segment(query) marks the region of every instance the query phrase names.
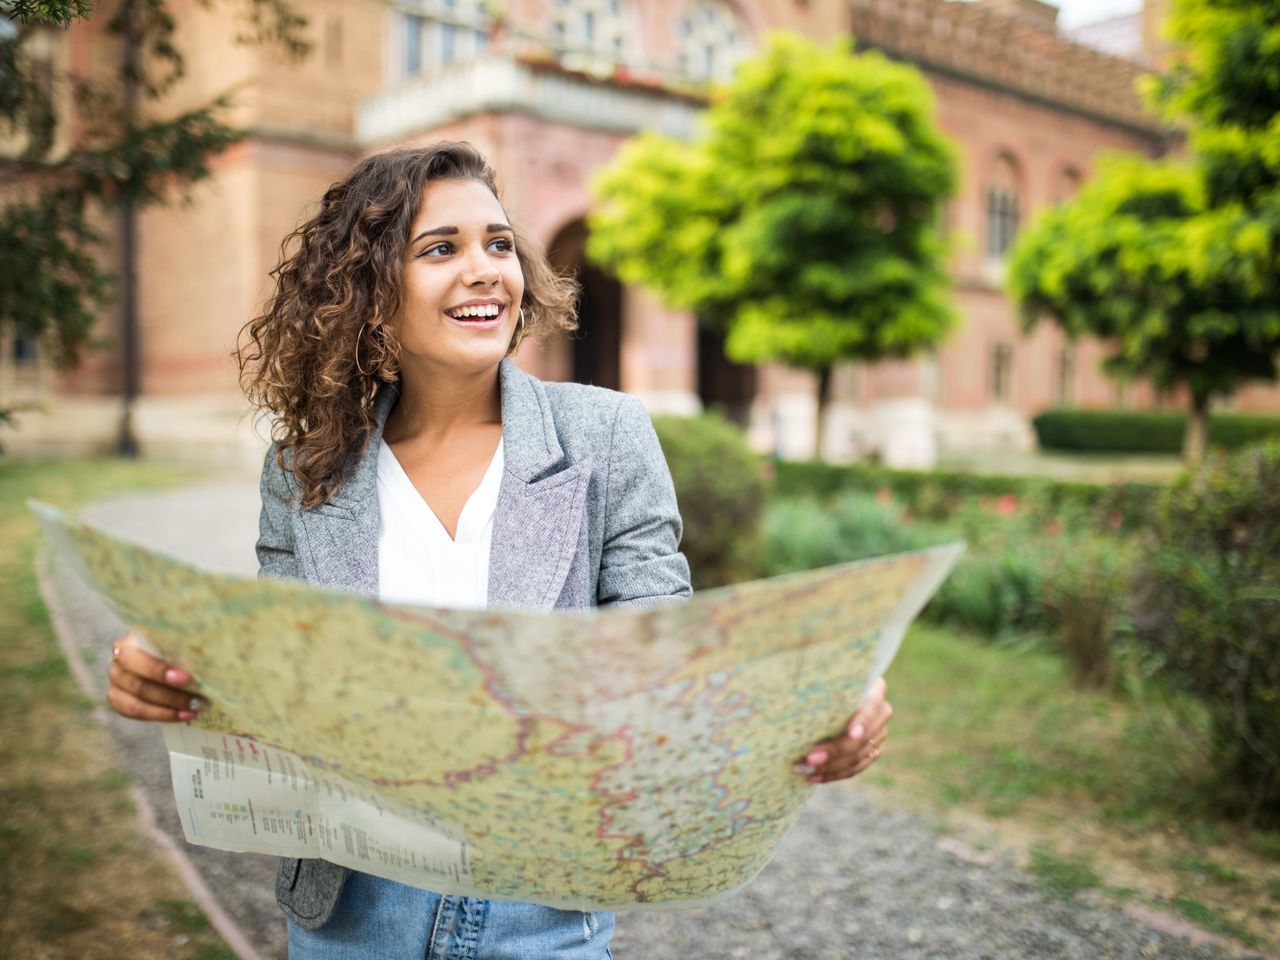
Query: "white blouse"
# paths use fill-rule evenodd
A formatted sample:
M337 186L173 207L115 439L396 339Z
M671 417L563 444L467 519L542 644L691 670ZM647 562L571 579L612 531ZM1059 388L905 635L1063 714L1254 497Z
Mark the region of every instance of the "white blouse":
M379 596L383 601L428 606L480 609L486 606L493 521L504 467L503 446L501 440L480 483L462 509L456 529L456 538L450 538L442 523L412 483L386 442L379 441L377 485L380 520L379 541Z

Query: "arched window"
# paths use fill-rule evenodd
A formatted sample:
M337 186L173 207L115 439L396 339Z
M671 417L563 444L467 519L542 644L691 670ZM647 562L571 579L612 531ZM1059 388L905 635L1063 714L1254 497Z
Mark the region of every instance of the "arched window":
M615 62L622 62L634 58L638 26L634 20L631 4L618 0L555 0L551 26L558 46L570 51L588 52Z
M487 47L490 18L484 0L420 0L414 5L414 12L402 12L400 16L401 47L400 74L405 78L424 73L430 73L454 63L470 59L482 52Z
M752 45L749 31L745 23L733 8L722 0L691 0L677 24L677 46L680 71L689 77L700 80L725 82L731 79L734 68L751 52Z
M1054 184L1053 198L1055 203L1061 203L1072 198L1078 190L1083 179L1079 171L1073 166L1067 165L1060 168Z
M1015 161L1007 154L1002 154L996 159L988 185L986 209L987 215L986 250L989 257L996 260L1003 259L1013 241L1020 223L1020 175Z

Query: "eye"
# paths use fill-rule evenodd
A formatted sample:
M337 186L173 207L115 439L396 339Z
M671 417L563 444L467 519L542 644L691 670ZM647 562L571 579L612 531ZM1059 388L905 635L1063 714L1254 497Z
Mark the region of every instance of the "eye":
M509 253L514 251L514 243L510 238L500 237L490 241L490 246L501 252Z
M438 242L424 249L418 256L421 257L440 257L445 256L452 252L452 245L447 242Z

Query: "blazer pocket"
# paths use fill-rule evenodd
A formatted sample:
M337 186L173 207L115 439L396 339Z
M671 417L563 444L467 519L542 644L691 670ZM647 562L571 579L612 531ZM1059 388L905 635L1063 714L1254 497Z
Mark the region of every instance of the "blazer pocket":
M278 868L276 890L277 903L286 916L305 929L318 929L328 922L333 913L350 872L347 868L319 859L282 859Z

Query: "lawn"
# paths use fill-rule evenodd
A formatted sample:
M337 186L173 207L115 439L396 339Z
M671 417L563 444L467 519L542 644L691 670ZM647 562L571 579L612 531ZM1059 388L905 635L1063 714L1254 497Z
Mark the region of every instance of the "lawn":
M6 732L0 748L0 956L19 958L176 958L180 960L216 960L233 956L194 904L185 899L176 872L139 829L129 791L130 779L116 768L108 735L93 719L90 705L74 683L57 645L38 591L33 560L41 536L24 503L31 496L68 508L120 492L165 487L193 477L190 472L143 463L102 460L53 463L0 462L0 637L0 724Z
M889 804L935 815L941 828L974 846L1011 850L1052 895L1072 895L1083 891L1155 907L1257 948L1280 953L1280 831L1253 831L1213 816L1213 801L1199 786L1206 733L1194 719L1177 724L1162 710L1116 694L1078 691L1072 684L1064 663L1033 638L993 645L944 628L916 625L887 677L895 714L884 758L863 779Z

